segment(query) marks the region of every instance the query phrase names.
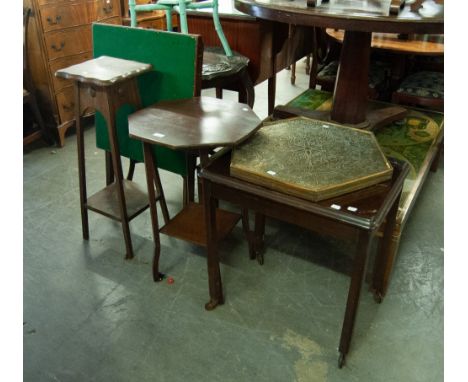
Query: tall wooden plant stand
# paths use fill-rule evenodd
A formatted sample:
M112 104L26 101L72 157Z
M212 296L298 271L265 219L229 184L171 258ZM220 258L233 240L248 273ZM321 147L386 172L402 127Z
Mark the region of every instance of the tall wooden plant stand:
M117 110L126 103L138 109L141 107L136 78L140 75L151 70L152 66L148 64L104 56L97 58L57 71L56 76L74 80L75 108L77 139L80 198L83 237L86 241L89 237L88 210L94 211L110 218L121 222L126 246L126 259L134 258L129 226L129 221L149 207L147 193L135 183L123 178L119 143L117 138L116 119ZM107 176L107 187L87 198L84 142L83 129L81 123L81 117L91 107L102 113L107 125L111 149L112 169L115 176L115 180L112 184ZM167 210L158 173L155 180L163 210Z

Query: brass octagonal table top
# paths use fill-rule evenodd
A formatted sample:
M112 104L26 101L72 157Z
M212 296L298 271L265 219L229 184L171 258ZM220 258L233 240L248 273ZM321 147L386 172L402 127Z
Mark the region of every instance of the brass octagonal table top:
M231 175L279 191L314 201L326 199L371 186L391 178L393 169L383 153L373 133L336 124L304 118L295 118L264 126L253 137L234 150L231 163Z

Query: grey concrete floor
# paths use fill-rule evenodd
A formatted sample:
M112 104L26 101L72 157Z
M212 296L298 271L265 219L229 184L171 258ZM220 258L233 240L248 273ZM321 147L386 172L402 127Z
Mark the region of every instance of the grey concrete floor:
M62 149L40 146L28 149L23 156L24 240L23 372L25 381L204 381L417 381L426 382L443 380L443 263L444 256L443 217L443 162L436 173L430 173L404 232L388 293L382 304L376 304L365 285L351 348L345 368L337 369L337 350L349 281L349 264L354 244L323 237L277 221L267 221L265 264L261 266L250 260L240 224L220 247L226 304L209 313L203 309L209 297L204 249L162 235L161 269L176 280L173 284L153 282L151 276L152 241L149 212L144 213L131 222L131 228L136 258L124 261L124 243L120 225L90 211L90 241L83 241L81 232L75 135L71 134ZM93 127L86 129L88 192L92 194L104 185L104 153L95 148ZM296 86L289 84L289 71L283 71L278 78L277 103L284 103L308 87L302 61L298 66ZM173 215L181 208L182 188L180 177L162 171L162 179L170 211ZM266 83L256 87L256 111L262 119L266 116ZM135 180L145 186L144 171L141 165L137 168Z

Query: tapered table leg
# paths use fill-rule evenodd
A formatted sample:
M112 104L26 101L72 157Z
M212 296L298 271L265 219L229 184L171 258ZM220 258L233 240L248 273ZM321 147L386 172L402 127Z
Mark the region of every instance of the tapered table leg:
M146 175L147 185L151 218L152 226L152 231L154 244L153 265L152 263L153 280L156 282L163 280L165 274L159 273L160 244L159 229L157 214L156 198L154 185L155 181L155 176L157 169L155 165L155 159L153 156L152 149L150 144L145 143L143 144L144 150L144 159Z
M384 232L382 240L380 244L380 250L375 260L372 284L372 290L374 294L374 298L378 303L382 302L384 295L385 295L390 275L390 271L393 267L393 263L396 255L396 246L394 245L395 239L394 237L396 225L396 218L398 211L400 196L394 202L388 214L384 229Z
M209 311L224 303L221 278L219 265L219 261L216 223L216 214L217 200L211 196L211 184L203 180L203 197L205 221L207 236L207 259L208 271L209 287L210 301L205 304L205 309Z
M363 282L365 273L366 264L370 248L372 233L367 231L360 231L357 248L357 252L355 256L350 285L348 295L342 331L340 339L339 350L340 355L338 365L341 369L344 363L347 352L348 353L356 316Z

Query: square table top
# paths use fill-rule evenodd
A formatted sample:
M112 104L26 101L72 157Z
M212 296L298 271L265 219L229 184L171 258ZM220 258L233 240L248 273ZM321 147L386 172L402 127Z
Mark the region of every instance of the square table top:
M130 78L135 77L152 69L152 65L150 64L129 60L106 56L102 56L97 58L85 61L81 63L58 70L55 75L66 79L70 79L85 83L92 83L101 86L109 86Z

